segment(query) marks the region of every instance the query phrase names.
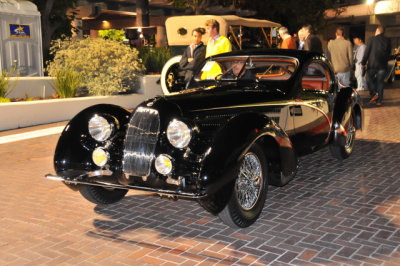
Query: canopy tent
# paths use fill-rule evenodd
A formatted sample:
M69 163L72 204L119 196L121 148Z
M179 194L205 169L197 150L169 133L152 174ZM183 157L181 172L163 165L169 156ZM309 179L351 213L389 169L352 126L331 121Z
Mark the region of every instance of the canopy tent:
M42 39L40 13L37 9L36 5L28 1L18 0L0 0L0 23L1 27L0 36L0 71L16 68L16 73L19 72L21 76L43 76L43 64Z

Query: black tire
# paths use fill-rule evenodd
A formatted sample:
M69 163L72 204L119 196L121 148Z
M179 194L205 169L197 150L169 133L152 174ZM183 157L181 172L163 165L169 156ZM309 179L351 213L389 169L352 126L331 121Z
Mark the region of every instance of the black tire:
M267 194L268 186L268 167L267 160L260 146L255 144L246 154L241 164L229 202L225 207L218 215L221 220L228 226L236 228L244 228L249 226L255 222L261 213L262 211Z
M342 160L348 158L351 154L353 150L355 142L356 129L354 123L354 118L351 114L349 122L346 128L347 135L346 138L345 142L343 144L333 143L329 146L332 156L340 160Z
M111 204L119 201L124 198L125 195L127 194L128 190L120 189L108 189L98 186L82 185L79 191L84 198L93 203L98 204Z
M221 189L217 192L205 198L202 198L197 200L200 205L207 211L214 215L218 215L224 208L227 204L231 196L234 184L234 179L233 181L226 185Z

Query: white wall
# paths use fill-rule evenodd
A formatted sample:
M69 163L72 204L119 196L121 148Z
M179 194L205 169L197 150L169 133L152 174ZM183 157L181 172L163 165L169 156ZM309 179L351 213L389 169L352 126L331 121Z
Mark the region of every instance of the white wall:
M124 95L108 96L74 97L76 98L44 100L22 102L0 103L0 131L36 125L69 120L82 110L90 106L101 103L114 104L130 109L132 109L146 99L162 94L161 86L157 82L160 77L159 75L152 75L141 78L141 88L137 93Z
M50 97L51 95L56 93L54 89L54 82L55 78L51 77L20 77L18 78L12 77L9 81L11 87L15 82L16 85L9 95L6 97L11 99L14 98L25 98L26 96L31 97Z

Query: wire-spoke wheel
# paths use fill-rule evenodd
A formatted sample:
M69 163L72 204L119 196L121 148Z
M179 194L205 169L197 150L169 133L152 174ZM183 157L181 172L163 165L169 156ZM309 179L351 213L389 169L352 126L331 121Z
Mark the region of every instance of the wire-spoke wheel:
M353 150L355 142L356 128L355 129L353 114L349 117L349 121L346 128L345 127L346 134L346 138L344 144L331 144L330 147L331 154L336 158L341 160L344 159L348 158L351 154Z
M256 203L260 193L261 187L262 178L261 165L259 160L257 156L253 153L248 153L245 157L243 163L240 168L239 174L235 184L236 195L239 203L243 209L248 210L252 208Z
M346 153L346 154L350 155L352 151L354 146L355 134L356 130L354 125L353 116L351 116L350 119L349 124L347 128L347 136L344 148Z
M225 207L219 214L220 219L226 224L232 227L247 227L254 223L261 213L265 200L267 192L268 182L267 178L268 176L267 161L261 148L259 145L255 144L246 154L240 166L232 195L228 203Z

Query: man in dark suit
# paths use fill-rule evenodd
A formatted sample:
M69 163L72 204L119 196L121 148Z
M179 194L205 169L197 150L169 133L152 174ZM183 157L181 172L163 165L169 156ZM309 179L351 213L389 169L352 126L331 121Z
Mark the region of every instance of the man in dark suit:
M193 72L205 58L206 51L206 47L201 40L205 32L204 28L195 28L192 32L193 42L185 50L179 63L180 68L185 71L185 82L188 86L188 83L191 79L193 75Z
M305 37L303 50L309 51L318 52L322 54L322 44L320 40L317 36L313 34L311 25L306 25L302 27L302 31Z
M370 92L371 100L370 98L370 103L376 102L374 103L380 107L383 97L384 78L390 54L391 54L391 43L390 39L384 36L384 26L378 26L375 33L374 37L369 38L364 54L361 64L363 68L367 67L366 76L367 86Z

